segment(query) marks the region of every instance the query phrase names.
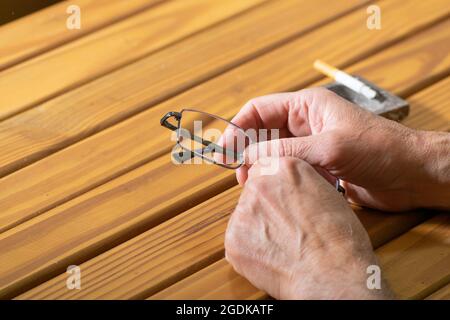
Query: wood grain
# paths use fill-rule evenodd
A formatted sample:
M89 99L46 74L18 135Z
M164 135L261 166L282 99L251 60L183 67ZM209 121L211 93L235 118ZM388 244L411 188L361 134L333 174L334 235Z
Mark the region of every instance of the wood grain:
M216 239L210 243L209 252L197 257L198 252L195 248L199 245L199 240L207 243L201 248L208 248L209 241L206 236L196 240L189 244L185 243L185 239L181 240L184 251L183 255L178 255L182 262L178 263L178 258L173 258L155 266L152 259L147 260L148 247L141 247L141 243L147 243L147 239L153 239L154 233L167 225L176 224L181 220L196 214L198 210L204 219L210 221L217 214L221 215L219 207L229 213L238 200L240 190L236 187L221 194L184 214L168 220L165 224L150 230L136 238L97 257L82 265L83 270L87 271L87 275L83 276L86 290L67 292L64 280L67 275L64 274L24 294L21 298L117 298L140 298L146 293L150 294L207 265L212 260L206 260L205 255L215 258L223 252L223 246L216 246ZM377 247L406 231L410 228L423 220L430 212L411 212L400 214L391 214L365 209L354 209L370 234L373 245ZM439 83L427 89L429 95L450 94L446 87ZM224 290L228 290L230 284L225 283L221 277L205 288L220 288L224 284ZM22 247L29 241L42 244L41 236L34 236L36 230L27 230L28 237L35 237L23 242ZM226 225L226 218L216 226L217 230L212 233L217 236L224 233ZM239 285L239 281L228 269L223 272L233 278L233 288ZM120 274L120 277L105 276L101 281L98 277L97 270L103 270L98 272L106 274ZM82 224L79 218L75 214L71 218L67 217L71 223ZM164 257L170 254L172 246L166 252L160 248L158 254ZM20 257L25 255L18 251L27 249L17 248L11 254ZM418 93L425 103L429 100L424 92ZM198 223L199 234L202 235L204 223ZM67 233L67 222L61 226L61 232ZM115 260L128 261L124 264L114 264ZM126 202L131 200L129 195L128 199L117 199L117 201ZM20 238L13 235L14 243L18 242ZM247 288L247 282L241 279L243 287ZM36 257L27 257L32 264ZM30 277L34 277L34 271L30 270ZM53 210L55 220L58 210ZM37 219L43 219L48 214L44 214ZM37 224L30 220L30 227ZM178 187L182 188L183 183L177 183ZM62 261L63 255L55 258ZM208 295L211 291L205 290L204 294ZM18 263L13 268L17 268L22 264ZM3 242L0 237L0 250ZM16 229L20 226L11 230L12 235ZM124 247L134 248L128 251ZM97 231L96 238L101 238ZM232 296L236 298L246 298L239 296ZM203 272L209 273L210 268ZM225 171L224 176L230 176ZM166 179L171 179L169 173ZM109 218L114 213L110 211ZM37 229L49 228L44 226ZM102 192L93 192L94 195ZM156 185L161 182L155 181ZM53 223L49 220L48 225ZM141 285L146 282L146 286Z
M268 298L266 293L257 289L247 280L236 273L231 265L224 258L198 272L180 281L156 294L149 297L148 300L181 300L186 299L213 300L217 299L226 300L237 299L241 300L264 299ZM30 299L33 297L25 297Z
M427 297L426 300L450 300L450 283L444 287L438 290Z
M81 265L83 276L83 290L70 291L65 289L65 275L60 276L39 287L23 295L18 299L71 299L83 297L97 299L107 298L130 299L143 298L170 285L176 280L192 273L190 269L207 265L223 257L223 234L229 216L235 205L235 199L239 196L240 188L236 186L222 194L203 203L157 226L104 254Z
M195 0L170 1L145 11L125 20L44 54L38 56L6 71L0 73L0 119L5 118L38 104L65 91L97 78L184 38L263 2L265 0L253 0L245 1L237 0L221 1Z
M73 3L67 0L44 9L1 27L0 30L0 70L4 69L18 63L68 42L86 35L101 28L121 20L161 2L163 0L78 0L76 3L82 11L82 29L68 30L66 27L66 21L69 15L66 12L67 7Z
M200 109L231 118L244 102L251 97L272 92L289 90L295 87L302 87L314 80L317 75L311 72L311 63L314 58L313 52L307 59L301 60L296 59L290 64L285 63L294 55L306 51L317 52L316 56L326 57L339 43L339 38L316 48L305 47L322 37L320 29L272 52L207 82L113 127L8 176L0 180L0 187L3 191L0 195L0 231L4 231L91 189L168 151L171 147L168 132L158 124L157 119L176 106L190 105ZM371 79L381 73L386 75L376 83L398 93L402 93L438 77L450 69L450 58L446 53L450 50L450 22L445 22L437 25L356 65L350 70ZM375 50L362 33L359 41L349 43L346 52L333 60L344 65L367 50ZM359 13L355 13L333 23L326 31L340 30L357 22ZM416 67L405 68L403 73L389 72L398 59ZM437 121L445 125L445 117L432 119L431 126ZM430 104L429 108L440 108L438 104ZM293 67L298 73L291 72ZM441 44L438 51L436 44ZM382 45L381 42L372 45Z
M330 17L331 10L316 12L320 17L311 14L299 19L287 19L286 10L297 16L302 12L315 11L307 7L300 6L294 1L297 5L291 10L285 6L280 6L282 13L262 6L242 16L190 38L128 66L10 119L0 124L0 148L4 151L0 156L0 176L7 174L35 161L124 119L192 86L212 77L248 59L272 46L293 33L297 34ZM365 26L365 10L360 9L345 22L328 24L322 28L324 33L316 33L314 38L302 38L311 42L300 41L296 42L303 50L295 50L295 54L286 50L283 62L292 61L292 69L283 68L284 74L277 72L281 79L290 79L307 69L307 73L312 74L309 61L320 55L332 61L349 60L344 58L349 54L356 60L408 35L446 15L446 10L442 8L444 0L435 0L432 4L390 1L381 3L386 27L376 33L370 33ZM282 24L280 20L295 20L298 25ZM316 7L318 1L307 1L308 5ZM303 66L299 73L293 72L299 64ZM235 85L234 90L239 92L246 89ZM322 34L328 34L329 40L324 43ZM260 32L263 25L267 28L267 32ZM352 50L358 50L359 55L353 55ZM342 8L333 11L342 12ZM350 37L348 30L353 30ZM362 49L355 48L355 43ZM348 45L342 46L342 41Z
M9 258L4 260L13 263L17 263L18 268L11 268L11 265L5 266L7 276L11 277L5 281L5 295L10 295L49 277L58 270L62 271L67 262L78 260L82 261L99 250L103 246L114 245L114 241L119 242L131 233L136 234L140 232L135 225L141 224L143 229L148 228L162 220L164 215L169 215L169 210L176 212L184 201L192 198L187 196L173 199L173 203L162 203L157 209L153 208L147 211L149 204L144 203L143 195L155 190L164 190L164 185L161 180L156 179L151 182L143 181L152 175L146 174L154 169L154 174L160 170L156 169L158 163L163 164L163 160L158 160L142 167L99 188L47 213L4 233L0 246L5 245L5 255ZM111 219L116 219L121 213L124 220L129 218L124 212L124 207L135 202L139 207L129 215L136 214L140 215L123 226L118 224L111 223ZM180 170L173 170L173 173L164 178L172 181L178 178L187 183L193 176L183 175ZM191 194L196 195L198 201L209 195L191 190ZM224 181L226 177L222 177L204 184L203 189L217 181ZM113 228L106 231L98 230L98 226L107 226ZM46 252L36 252L35 243L39 243L39 250L49 250ZM14 242L18 244L14 251L8 250ZM142 176L142 185L133 181ZM190 175L195 174L195 169L189 168ZM82 234L84 239L79 236L81 243L76 237L77 233ZM83 229L87 225L90 229L84 234ZM152 205L156 203L154 198L150 196ZM169 198L173 196L174 190L170 190ZM26 257L31 253L30 260L25 262ZM91 222L99 219L96 226ZM207 175L203 177L202 182L208 179ZM180 186L180 190L185 190L186 186ZM73 235L66 230L73 230ZM188 207L193 204L183 204ZM15 254L19 259L14 259ZM113 199L108 197L114 195ZM41 242L43 238L47 239ZM83 210L87 209L88 213Z
M63 274L21 295L17 299L135 299L144 298L164 288L223 257L223 238L229 215L233 211L240 193L240 186L235 186L229 190L165 222L95 258L80 265L83 276L83 290L67 290L66 283L67 275ZM355 209L362 222L367 228L373 242L378 245L384 243L422 220L426 213L415 215L407 213L397 215L389 214L378 214L370 210L362 209ZM228 273L239 284L238 276ZM223 284L227 288L235 282ZM245 281L241 283L245 292L246 285Z
M198 166L199 165L184 166L174 165L164 156L69 202L18 226L0 235L0 298L9 297L62 272L72 262L77 264L138 234L209 198L217 192L211 185L220 190L224 190L234 184L234 178L229 172L212 165Z
M447 212L440 215L423 223L396 239L376 250L377 255L379 258L383 273L391 288L398 297L405 299L422 299L429 295L450 281L450 216Z
M413 126L420 129L425 130L450 131L450 115L449 98L444 92L450 88L450 77L447 78L433 86L433 90L425 90L413 96L407 100L415 107L411 109L410 115L405 119L404 124L408 126Z

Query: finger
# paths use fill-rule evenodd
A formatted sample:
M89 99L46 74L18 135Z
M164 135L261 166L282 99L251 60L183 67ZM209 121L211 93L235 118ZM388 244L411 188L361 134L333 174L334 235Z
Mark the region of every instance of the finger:
M331 174L326 170L320 167L316 166L314 166L314 169L326 180L331 184L334 185L336 185L337 178Z
M326 163L326 156L323 151L326 138L325 133L320 135L292 138L288 138L261 142L250 145L244 152L244 160L247 166L251 166L257 161L262 158L269 157L283 157L290 156L304 160L314 166L324 167Z
M245 165L244 165L240 167L236 170L236 177L239 184L239 185L243 186L245 183L248 177L248 172L249 168Z
M325 125L325 122L347 117L347 112L361 109L329 90L320 87L316 88L303 89L297 92L281 93L264 96L252 99L244 105L238 113L231 121L245 130L250 129L280 129L280 138L295 136L303 136L319 133Z
M287 128L288 119L290 106L293 105L294 93L280 93L276 94L273 94L252 99L246 103L238 113L232 120L233 123L245 130L250 128L255 129L271 129L278 128L276 129Z
M262 175L271 175L275 174L278 170L279 166L278 164L279 158L265 157L266 158L261 158L248 169L247 174L247 180L253 179L258 177Z

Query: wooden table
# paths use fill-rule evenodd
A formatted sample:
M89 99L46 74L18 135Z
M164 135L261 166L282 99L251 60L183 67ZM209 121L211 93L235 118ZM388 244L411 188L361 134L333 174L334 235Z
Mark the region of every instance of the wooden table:
M81 10L81 29L68 30L66 26L68 2L63 2L0 27L0 298L51 299L263 298L268 297L236 274L224 259L223 239L227 221L241 193L232 171L213 166L175 166L170 159L172 144L169 133L159 125L159 118L168 111L190 106L230 119L249 98L270 93L298 89L323 83L324 78L312 69L313 59L320 58L352 73L358 74L407 99L412 110L404 124L415 128L450 131L450 8L448 0L416 1L376 1L382 12L381 30L369 30L366 26L368 1L358 0L337 1L317 0L172 0L77 0ZM396 214L364 209L355 209L369 233L383 268L384 275L400 298L450 298L450 217L448 213L425 210ZM69 265L79 266L81 271L81 290L69 290L66 285Z

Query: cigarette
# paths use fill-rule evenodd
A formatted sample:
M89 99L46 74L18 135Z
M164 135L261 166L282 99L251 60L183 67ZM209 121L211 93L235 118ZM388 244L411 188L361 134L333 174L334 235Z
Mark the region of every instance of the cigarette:
M320 60L316 60L314 63L314 68L319 71L323 73L338 82L354 91L363 95L369 99L376 98L377 92L371 88L361 81L350 75L324 62Z

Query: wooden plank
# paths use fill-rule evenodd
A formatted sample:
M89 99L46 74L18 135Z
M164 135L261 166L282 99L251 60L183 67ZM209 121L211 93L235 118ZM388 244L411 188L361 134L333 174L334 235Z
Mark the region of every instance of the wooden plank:
M413 96L407 100L415 107L411 109L410 115L405 119L404 124L408 126L413 126L420 129L425 130L450 131L450 112L448 96L442 92L450 88L450 78L448 77L444 80L439 82L433 86L433 90L425 90Z
M426 300L450 300L450 283L444 287L433 293L426 298Z
M450 215L444 213L423 223L396 239L376 250L377 255L381 264L383 273L395 294L402 299L422 299L429 295L450 281Z
M24 299L67 299L80 298L80 294L85 297L97 299L114 297L120 299L133 298L131 299L143 298L171 284L174 280L189 274L188 265L192 267L206 265L219 259L223 256L223 234L229 216L235 205L235 198L240 194L240 188L236 186L217 197L211 199L164 223L159 225L87 263L81 265L83 276L83 290L70 291L64 288L65 276L62 275L20 297Z
M148 300L180 300L187 299L212 300L219 299L223 300L232 299L248 300L257 299L264 299L268 298L266 293L257 289L248 281L235 272L232 266L224 258L211 265L156 294L149 297ZM24 295L23 299L32 299L33 297ZM19 299L23 298L20 295Z
M140 298L146 293L150 295L171 283L175 282L203 267L223 253L223 241L220 235L224 233L226 226L226 216L221 222L214 226L214 239L210 241L203 233L208 224L204 222L197 222L197 229L187 223L185 233L198 232L199 237L188 242L183 238L180 243L174 244L165 249L157 242L154 255L165 259L163 264L160 260L155 260L155 256L148 257L149 247L141 245L159 237L160 230L164 230L168 236L174 233L183 233L180 229L169 231L166 226L175 225L183 225L182 221L198 215L203 215L202 221L212 221L218 214L222 217L224 210L228 214L236 204L239 196L239 186L230 190L153 229L81 265L83 272L84 290L70 292L66 289L64 280L67 275L63 274L24 294L19 298L48 299L61 299L71 298L75 299L100 298ZM384 213L366 209L355 208L356 212L369 233L374 247L380 246L423 220L431 212L423 211L398 214ZM245 288L240 292L244 293L249 292L247 282L233 274L229 267L220 262L217 266L212 266L201 272L213 275L217 273L227 275L226 278L217 278L216 282L205 281L199 286L205 289L201 294L208 296L217 290L218 298L225 298L231 288L241 285ZM450 92L439 83L427 89L430 95L446 94L450 99ZM233 298L247 298L263 295L252 290L249 296L233 296ZM416 99L420 103L426 103L429 97L422 92L418 92L423 101ZM178 246L183 248L183 255L171 251ZM195 281L191 278L179 285L183 286ZM43 241L37 238L28 240L35 243ZM198 251L198 247L204 250L201 256ZM116 261L127 261L117 265ZM170 292L180 291L172 288ZM190 290L181 290L190 294ZM106 275L100 279L99 274ZM385 71L378 68L379 73ZM118 277L110 277L111 273ZM231 276L231 284L227 283ZM222 244L217 246L217 240ZM0 250L2 242L0 237ZM169 174L166 179L171 179ZM204 283L210 283L209 287ZM146 282L146 286L141 285Z
M220 190L228 189L234 182L234 177L227 171L219 169L212 165L183 167L174 165L164 156L100 187L48 212L5 232L0 235L0 298L10 297L43 281L62 272L70 264L75 261L83 261L118 244L203 201L211 197L216 191L209 186L213 185ZM173 181L180 181L175 186Z
M89 190L166 152L171 148L168 132L161 128L157 119L176 106L189 105L230 118L248 98L270 92L289 90L294 87L305 86L319 76L311 71L311 63L316 56L327 58L340 43L339 37L331 37L329 41L320 46L309 47L309 43L315 43L323 37L320 29L253 61L205 83L103 132L10 175L0 180L0 189L5 191L0 194L0 231L4 231ZM438 77L450 69L450 57L446 56L442 57L442 51L450 51L450 22L444 22L373 57L373 63L369 62L358 64L351 71L357 72L371 79L378 76L380 70L391 76L379 79L377 84L400 93L409 90L417 85ZM369 43L366 32L355 38L360 41L350 43L341 56L332 59L340 64L345 64L361 54L383 44L383 42ZM353 29L359 21L359 11L323 28L327 32L337 31L342 32L349 24ZM413 67L405 68L405 73L388 73L397 57L402 57ZM318 52L304 59L291 59L293 55L309 52ZM8 154L8 148L4 145L14 145L1 133L6 140L0 140L0 144ZM9 158L17 156L17 149L15 153L10 152ZM386 13L384 19L389 22L390 16ZM436 49L436 43L440 43L441 50ZM42 132L39 128L33 138ZM33 112L30 117L40 117ZM23 149L26 154L30 155L29 150ZM77 173L83 170L83 176ZM291 72L294 68L298 73ZM56 119L60 115L55 113Z
M310 8L297 5L291 10L282 6L283 11L276 15L278 6L270 2L274 6L273 10L263 10L271 7L265 6L224 24L181 42L133 64L10 119L0 124L0 148L4 151L0 156L0 176L10 173L74 142L84 138L158 102L165 99L242 62L267 49L268 43L272 44L290 34L303 31L314 22L318 23L329 16L329 12L343 12L342 8L334 10L320 11L321 19L315 15L307 15L302 19L298 19L298 15ZM318 80L319 74L311 72L309 60L319 56L327 57L332 61L350 61L344 55L352 53L353 61L417 31L417 29L443 18L447 13L443 0L435 0L425 4L419 3L390 1L380 3L386 27L374 33L368 32L365 26L366 12L361 9L353 14L350 21L325 26L322 31L329 36L329 40L324 42L322 33L314 33L315 37L303 38L311 42L296 41L301 50L292 45L293 52L284 51L283 57L292 63L292 69L283 68L284 75L272 68L274 72L286 79L292 79L306 69L310 78L313 74ZM234 86L234 94L244 93L247 88ZM277 20L302 21L293 26ZM292 11L296 17L292 19L286 16L286 11ZM306 1L309 6L320 6L317 2ZM298 74L291 71L303 65ZM262 66L264 70L270 69L271 63ZM269 30L261 32L263 26ZM348 35L351 28L353 36ZM248 37L253 41L244 41ZM327 8L332 4L327 1Z
M221 1L197 0L168 1L169 2L143 12L118 23L32 59L1 73L0 74L0 119L8 117L42 102L63 92L97 78L171 44L190 35L235 15L265 1L261 0L242 1L238 0Z
M376 250L377 255L381 263L383 274L398 297L403 299L408 298L420 299L440 285L449 281L450 277L450 218L446 213L423 223L391 242ZM237 274L224 258L217 262L168 288L150 297L149 299L258 299L268 298L265 294L254 287L244 278ZM386 223L384 228L390 228Z
M63 274L18 297L20 299L135 299L144 298L223 257L223 238L229 215L233 210L240 193L240 186L235 186L229 190L165 222L95 258L80 265L83 279L82 290L67 290L66 284L67 274ZM407 213L398 216L390 214L375 214L369 210L357 209L358 215L370 234L374 243L383 243L397 235L400 230L405 231L418 222L418 216ZM239 282L238 277L228 272L228 274ZM242 283L245 292L245 283ZM226 287L230 285L223 283Z
M3 261L7 261L0 271L3 296L11 296L63 271L68 264L81 262L125 239L132 236L180 211L182 206L187 207L199 202L203 198L224 189L226 184L234 184L234 178L231 173L209 166L181 168L171 165L165 157L127 174L88 193L46 213L3 234L0 239L1 256ZM228 101L229 92L225 91L223 95L215 95L216 100ZM167 187L167 181L181 181L176 185L176 189ZM202 183L196 190L187 190L197 182ZM85 225L89 226L89 232L79 234ZM13 250L8 249L12 243L21 244ZM142 183L135 183L136 178L144 176ZM172 170L162 170L162 165L171 166ZM124 220L130 221L124 226L116 222ZM144 180L153 175L157 177L154 181ZM216 179L208 180L209 171ZM343 55L347 58L353 57L346 51ZM161 170L167 174L161 181ZM180 190L184 190L183 194L173 197ZM39 250L31 250L39 242ZM90 151L95 150L100 144L95 144ZM339 26L341 22L337 21L335 25ZM152 208L156 202L158 207ZM212 91L213 96L218 91ZM222 185L217 183L222 180Z
M121 20L161 2L163 0L78 0L76 3L82 11L82 25L81 29L69 30L66 27L66 21L69 16L66 12L67 7L73 3L67 0L44 9L1 27L0 30L0 71L25 60L90 33L101 28Z

